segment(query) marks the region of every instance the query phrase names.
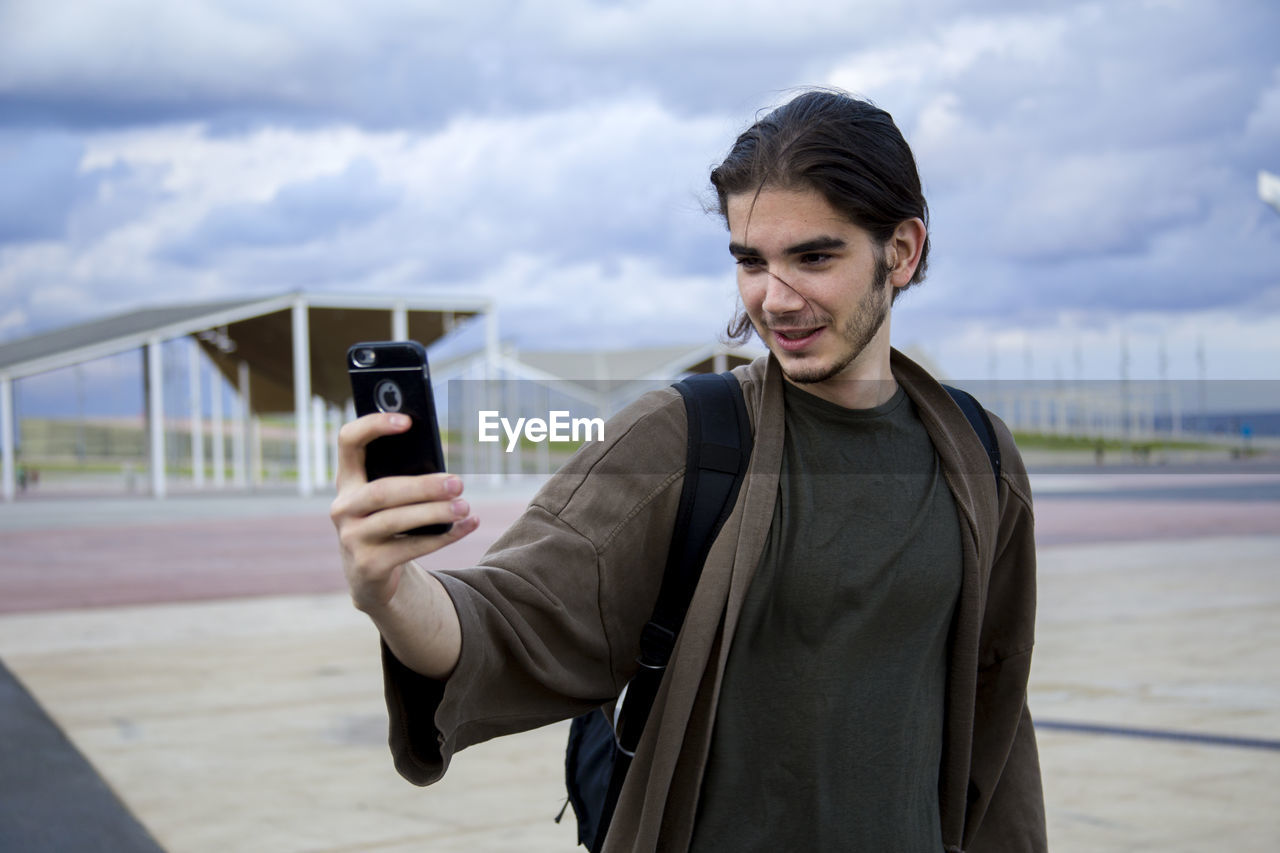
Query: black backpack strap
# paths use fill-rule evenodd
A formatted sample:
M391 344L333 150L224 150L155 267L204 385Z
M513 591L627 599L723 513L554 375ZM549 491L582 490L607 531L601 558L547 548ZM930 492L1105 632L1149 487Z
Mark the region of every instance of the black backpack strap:
M985 410L972 394L958 388L943 384L944 388L960 408L981 441L988 455L998 491L1001 472L1001 457L994 428Z
M685 478L660 593L646 633L651 634L647 650L642 636L642 664L659 663L666 665L714 537L733 508L751 454L752 436L740 385L732 374L697 374L675 384L684 397L689 428Z
M642 733L714 537L734 506L751 457L752 439L750 424L739 381L730 373L694 375L674 384L684 398L688 423L688 445L684 481L660 591L651 619L642 631L638 671L626 687L616 728L617 749L604 808L592 850L601 850L632 756Z

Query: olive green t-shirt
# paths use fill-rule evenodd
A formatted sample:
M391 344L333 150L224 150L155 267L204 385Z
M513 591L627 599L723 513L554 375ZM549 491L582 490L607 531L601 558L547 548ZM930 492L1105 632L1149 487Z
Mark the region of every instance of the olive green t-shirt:
M948 634L963 572L959 518L935 450L913 404L900 387L890 401L874 409L848 410L786 383L785 446L778 497L763 557L749 588L727 661L694 834L693 851L941 851L938 780L942 744Z

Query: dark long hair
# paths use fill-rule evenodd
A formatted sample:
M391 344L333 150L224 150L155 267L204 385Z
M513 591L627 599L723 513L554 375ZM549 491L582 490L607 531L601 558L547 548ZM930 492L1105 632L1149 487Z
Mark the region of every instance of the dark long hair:
M759 119L738 137L725 160L711 171L710 180L715 190L720 214L727 220L727 197L744 193L757 194L768 186L780 189L811 189L820 193L832 207L867 232L881 245L887 242L901 222L918 217L928 226L928 213L914 156L890 114L869 102L836 90L815 90L804 93ZM727 330L730 341L744 342L753 330L745 311L738 314ZM925 278L930 240L926 237L918 265L908 286L896 290L893 298Z

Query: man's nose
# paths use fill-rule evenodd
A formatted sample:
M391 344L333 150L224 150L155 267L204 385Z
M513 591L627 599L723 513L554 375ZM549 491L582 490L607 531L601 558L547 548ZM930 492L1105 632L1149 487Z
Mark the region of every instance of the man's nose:
M768 272L768 281L762 307L765 312L777 315L784 314L802 309L805 304L804 300L788 282L773 272Z

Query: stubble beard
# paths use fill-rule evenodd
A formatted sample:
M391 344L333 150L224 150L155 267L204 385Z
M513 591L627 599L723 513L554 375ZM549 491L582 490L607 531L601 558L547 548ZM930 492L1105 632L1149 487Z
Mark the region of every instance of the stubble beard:
M814 384L824 382L839 376L854 360L858 358L879 332L888 316L889 307L884 298L890 271L882 256L876 259L871 286L861 299L854 313L837 333L845 348L837 356L835 361L828 365L819 364L810 366L798 365L788 366L783 357L778 358L785 376L796 384ZM769 341L768 331L757 325L756 331L762 340ZM825 322L814 325L829 325L831 319L828 315Z

